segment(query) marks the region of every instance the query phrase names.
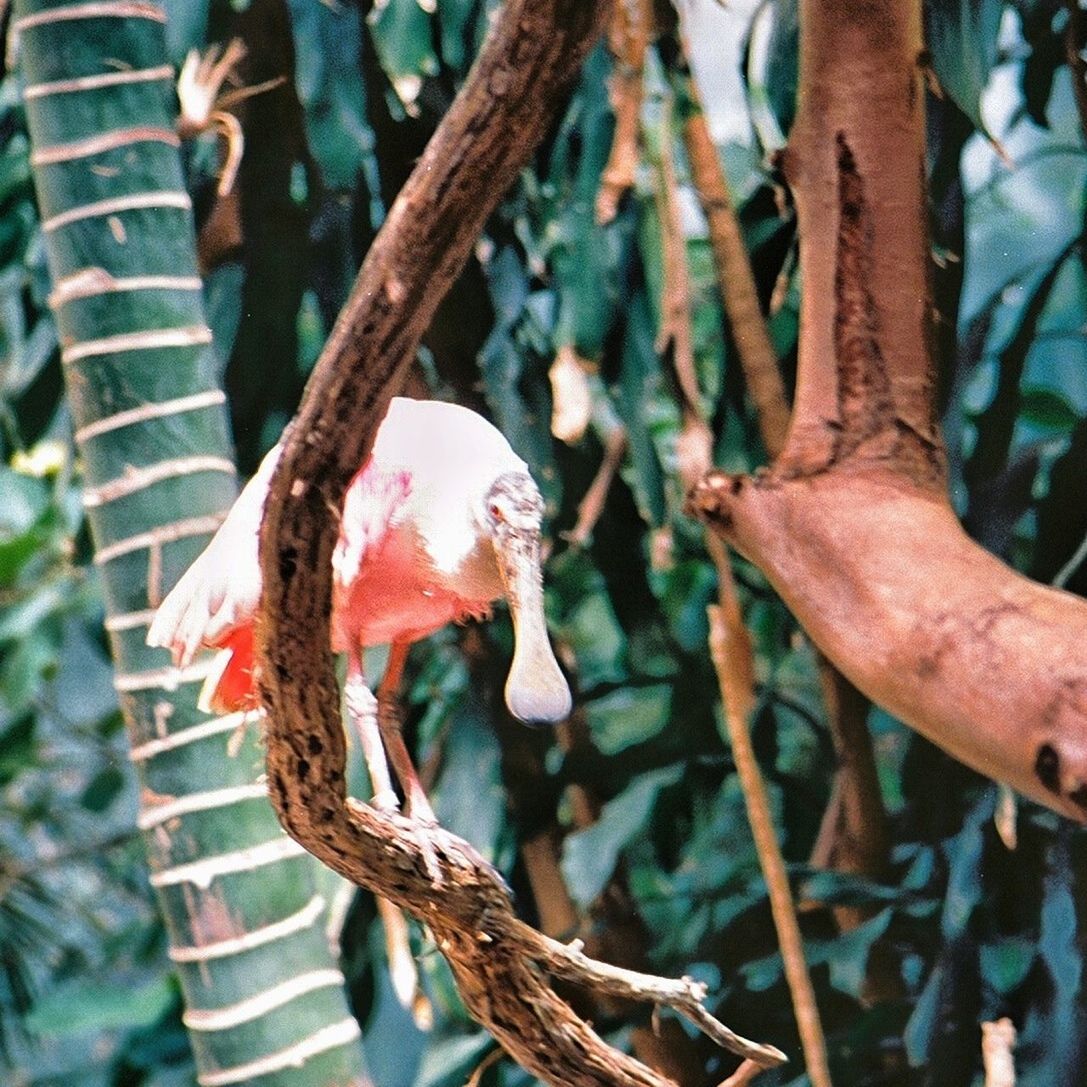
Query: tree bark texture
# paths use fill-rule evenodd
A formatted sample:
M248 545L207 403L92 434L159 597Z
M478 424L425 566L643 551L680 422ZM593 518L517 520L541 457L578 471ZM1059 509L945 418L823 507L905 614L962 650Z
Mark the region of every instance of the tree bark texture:
M230 739L245 723L241 714L209 719L195 704L208 661L179 671L165 653L145 646L147 625L164 594L205 545L234 499L236 485L227 420L197 272L190 201L184 185L174 124L173 73L166 61L162 9L150 3L122 0L93 3L18 0L13 21L21 52L34 175L54 292L51 301L59 328L62 360L85 476L84 499L107 603L107 627L140 790L139 820L184 997L199 1082L207 1087L259 1082L264 1087L366 1085L356 1023L348 1011L340 973L326 945L311 859L279 829L266 795L255 727L230 757Z
M821 650L860 690L963 761L1076 820L1087 819L1087 601L1031 582L1009 569L965 536L946 498L944 453L935 416L936 377L932 366L926 208L924 196L921 0L803 0L801 7L801 88L797 120L783 164L798 206L804 288L797 398L786 449L769 471L750 478L711 473L691 495L691 507L765 572Z
M669 1081L606 1045L549 986L550 977L578 982L616 996L672 1004L720 1042L766 1065L785 1059L779 1052L738 1039L701 1008L702 989L690 981L664 982L598 964L532 930L514 916L505 884L468 845L450 835L345 799L344 742L329 642L331 552L345 488L369 452L376 429L403 378L436 307L463 266L486 219L543 137L607 18L608 5L579 0L506 0L463 88L391 210L363 265L351 297L319 360L271 487L262 529L261 554L264 592L257 636L263 700L269 709L267 768L271 794L288 833L340 873L402 906L427 923L451 965L465 1005L525 1068L555 1085L663 1085ZM428 842L442 882L434 887L423 854L423 839Z

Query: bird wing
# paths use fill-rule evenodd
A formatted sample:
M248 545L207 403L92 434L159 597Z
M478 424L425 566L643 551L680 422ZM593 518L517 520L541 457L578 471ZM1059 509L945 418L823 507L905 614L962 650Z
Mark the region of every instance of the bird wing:
M335 646L346 648L352 644L354 632L345 628L351 591L360 576L368 556L372 554L398 520L412 489L412 473L404 468L383 466L375 453L353 479L346 493L339 537L332 556L333 582L333 641Z
M261 587L258 547L264 503L270 481L282 451L280 444L267 454L256 473L241 493L224 522L205 550L190 567L161 604L148 631L147 644L170 649L176 665L189 665L200 646L221 646L233 631L250 623L258 609Z

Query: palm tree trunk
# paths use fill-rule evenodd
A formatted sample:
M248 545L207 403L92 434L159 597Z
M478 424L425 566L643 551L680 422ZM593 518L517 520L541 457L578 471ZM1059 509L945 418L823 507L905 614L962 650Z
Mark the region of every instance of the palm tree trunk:
M196 263L190 202L184 186L174 125L173 74L165 60L162 10L143 0L16 0L13 25L21 50L34 173L54 290L51 301L60 332L63 366L85 472L85 501L106 598L116 680L142 791L139 821L182 986L200 1083L207 1087L260 1081L261 1087L366 1084L356 1023L346 1007L342 978L327 947L311 859L279 827L267 798L254 730L240 734L241 715L209 719L195 706L207 661L180 671L143 643L154 606L205 544L234 498L236 483L226 416Z

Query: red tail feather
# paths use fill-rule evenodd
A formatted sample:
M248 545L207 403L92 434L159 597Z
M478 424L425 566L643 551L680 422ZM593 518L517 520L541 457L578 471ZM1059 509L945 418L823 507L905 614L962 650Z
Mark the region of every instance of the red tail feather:
M238 627L229 632L220 644L221 648L214 668L205 681L200 697L200 708L206 712L227 713L243 710L251 710L259 708L259 697L255 680L254 631L252 624Z

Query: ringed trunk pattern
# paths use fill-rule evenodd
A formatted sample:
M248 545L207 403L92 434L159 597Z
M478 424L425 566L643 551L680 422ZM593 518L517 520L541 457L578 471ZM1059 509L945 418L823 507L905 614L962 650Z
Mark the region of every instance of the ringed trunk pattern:
M255 727L248 728L235 755L228 754L243 715L209 718L195 704L207 661L181 671L143 642L155 605L207 542L234 499L236 487L227 420L196 265L191 208L180 165L173 104L173 73L166 60L162 9L142 0L97 1L17 0L13 22L22 57L35 180L54 288L51 303L59 326L63 368L85 472L84 498L107 602L107 624L120 696L141 788L140 823L186 1004L186 1019L203 1087L258 1082L264 1087L366 1084L356 1023L346 1007L342 977L326 944L311 858L280 830L267 797Z

